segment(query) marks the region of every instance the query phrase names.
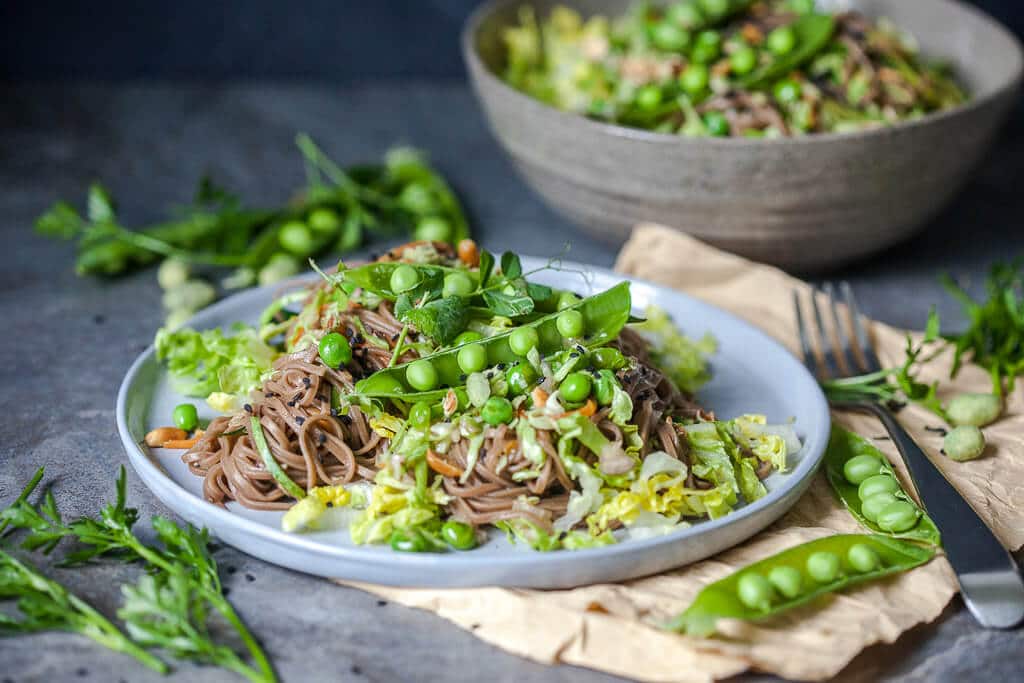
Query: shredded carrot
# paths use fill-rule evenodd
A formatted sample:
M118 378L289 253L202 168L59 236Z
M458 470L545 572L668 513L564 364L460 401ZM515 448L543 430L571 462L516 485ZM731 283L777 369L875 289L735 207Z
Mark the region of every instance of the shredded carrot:
M539 407L545 406L549 395L545 390L538 386L532 390L531 395L534 406Z
M195 445L199 437L195 437L188 439L178 439L165 441L160 447L170 449L190 449Z
M519 446L518 441L516 440L509 440L503 448L503 454L508 454L516 450Z
M595 414L597 409L597 405L593 399L588 399L586 403L576 410L568 411L561 416L562 417L578 414L587 417L589 417Z
M457 477L462 475L462 470L443 459L433 451L428 449L426 456L427 463L433 470L443 476L452 477Z

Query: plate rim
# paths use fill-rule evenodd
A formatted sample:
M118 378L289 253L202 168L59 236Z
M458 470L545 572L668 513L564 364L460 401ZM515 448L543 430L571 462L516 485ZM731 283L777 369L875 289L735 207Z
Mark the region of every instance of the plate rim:
M690 305L714 312L758 337L794 362L794 369L811 386L818 430L809 429L803 445L804 455L782 484L757 501L746 504L723 517L654 537L571 551L498 554L450 553L386 553L323 543L301 534L291 534L244 517L206 501L182 487L133 439L127 423L129 394L141 371L150 362L157 363L152 342L132 362L119 386L115 406L118 433L133 468L153 494L178 515L187 519L201 519L215 536L222 527L251 536L282 550L312 553L324 560L344 563L349 562L396 571L442 568L472 570L514 569L523 566L554 569L586 559L601 562L680 543L733 526L738 526L781 505L786 507L765 523L727 547L744 542L790 509L802 496L822 462L831 427L831 417L827 402L816 380L786 347L762 330L730 312L675 289L641 278L625 276L607 268L563 260L561 266L576 269L598 276L631 282L686 299ZM202 329L209 328L212 321L238 305L240 299L269 297L285 283L241 291L202 310L184 324ZM550 260L522 255L523 265L529 270ZM289 282L300 282L314 279L316 274L306 274ZM249 549L237 548L242 552L253 554ZM498 585L493 582L473 585Z

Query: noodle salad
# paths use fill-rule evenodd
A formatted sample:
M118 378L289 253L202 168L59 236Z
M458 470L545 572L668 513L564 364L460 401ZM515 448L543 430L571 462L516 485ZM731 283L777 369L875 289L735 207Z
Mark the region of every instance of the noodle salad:
M588 297L533 282L513 252L496 257L465 239L456 249L442 242L415 242L397 247L373 262L321 274L321 280L282 294L263 314L258 327L240 327L228 336L218 331L160 330L155 347L182 393L204 396L223 413L201 430L188 414L172 447L187 448L182 459L202 479L205 499L221 506L233 501L251 509L284 510L282 528L294 533L345 526L358 544L388 544L397 551L437 552L475 548L496 528L537 550L578 549L667 533L699 519L721 517L767 494L763 481L801 447L792 425L768 425L761 414L720 419L697 403L693 393L710 378L707 359L716 346L711 337L695 341L684 336L665 312L653 307L634 318L628 281Z

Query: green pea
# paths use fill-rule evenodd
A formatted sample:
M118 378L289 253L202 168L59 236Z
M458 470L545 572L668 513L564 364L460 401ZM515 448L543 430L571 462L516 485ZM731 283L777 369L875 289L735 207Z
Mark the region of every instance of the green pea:
M730 11L730 0L699 0L699 4L704 13L708 16L714 19L719 19L723 17Z
M986 445L983 433L978 427L970 425L963 425L953 428L943 439L943 450L946 456L955 461L961 462L976 459L982 455Z
M791 26L781 26L769 33L766 41L768 49L777 55L781 56L787 54L792 51L796 44L796 34Z
M582 372L574 372L566 376L559 388L559 394L566 400L570 402L582 402L591 394L592 382L589 374Z
M879 564L880 560L876 552L869 546L865 544L859 543L850 547L847 553L847 560L851 567L858 572L863 573L874 570Z
M594 397L599 406L603 406L610 405L614 398L616 381L613 374L610 370L604 369L599 371L598 377L593 383L593 391Z
M900 484L891 474L879 474L869 477L861 482L858 488L858 496L862 502L880 492L886 492L895 494L901 490Z
M512 331L508 339L509 346L514 353L519 356L526 356L530 350L536 347L539 342L538 332L532 327L521 327Z
M329 208L318 208L311 211L307 218L308 224L313 231L321 235L331 235L337 232L341 225L341 221L337 213L333 210Z
M880 460L876 457L872 455L858 455L848 460L843 467L844 476L851 484L858 485L871 476L878 475L882 470L882 465Z
M790 79L785 79L780 81L774 86L773 91L774 96L777 101L782 104L791 104L800 100L801 94L801 86L797 81Z
M389 538L389 544L393 550L403 552L423 552L427 550L427 543L425 538L419 533L413 530L394 530Z
M434 194L426 184L418 182L414 182L405 186L400 193L398 199L399 205L406 210L414 214L422 216L430 214L438 210L439 206L436 198Z
M443 283L443 295L447 297L451 296L466 297L470 296L474 290L474 285L471 279L467 274L460 272L455 272L445 276Z
M382 394L401 394L405 393L405 388L398 379L392 376L384 375L375 381L375 390Z
M432 419L432 413L430 404L426 402L417 402L411 407L408 419L410 424L414 427L421 430L425 430L430 426Z
M890 492L881 492L861 501L861 512L865 518L872 522L876 522L880 512L891 503L898 500L896 496Z
M441 530L441 537L452 547L459 550L468 550L473 548L477 545L476 536L474 529L471 525L453 520L449 520L442 525Z
M765 611L769 609L775 596L774 586L761 574L751 571L740 576L737 583L737 596L744 605L751 609Z
M559 293L556 307L559 312L567 308L574 306L580 302L581 300L579 296L571 291L566 290Z
M414 238L417 240L447 242L451 240L452 232L451 224L445 219L437 216L428 216L420 220L417 224L414 233Z
M711 136L718 137L727 137L730 133L730 125L727 118L723 113L716 111L710 111L703 115L704 124Z
M584 319L582 313L577 310L565 310L556 318L556 328L563 337L570 338L576 338L582 336L584 329Z
M284 249L298 256L306 256L312 253L315 248L315 243L310 229L302 221L289 221L282 226L278 235L279 242Z
M522 394L526 393L536 384L538 377L536 370L527 362L520 361L512 365L506 372L506 380L510 391L514 394Z
M436 369L430 361L426 359L420 359L410 363L406 370L406 379L410 386L419 391L428 391L433 389L437 386L439 379L438 374Z
M795 568L788 566L777 566L770 570L768 577L769 582L774 586L776 590L786 598L791 599L800 594L802 587L802 575L800 571Z
M709 71L707 66L703 64L694 62L687 66L679 77L681 88L691 95L698 95L704 91L708 86L709 80Z
M420 282L421 278L420 274L413 266L406 264L401 264L394 269L391 275L389 283L392 291L396 293L404 292L415 288Z
M683 28L677 24L666 21L662 21L654 25L651 30L651 38L654 45L660 50L677 52L686 49L690 43L691 37L689 33Z
M838 577L840 568L840 561L838 556L834 553L826 551L819 551L810 555L806 561L806 571L813 579L819 583L829 583L833 581Z
M617 349L610 347L602 347L592 352L591 359L594 365L601 369L617 370L626 367L628 362L623 354Z
M909 530L916 525L920 513L916 506L906 501L896 500L883 508L878 514L876 524L883 530L897 533Z
M163 260L158 268L157 275L158 284L162 289L167 290L173 289L183 284L188 280L191 273L191 268L189 264L179 259L170 257Z
M457 362L460 368L464 373L469 374L482 371L487 365L487 355L486 350L481 344L475 343L471 343L460 348L456 356Z
M635 96L635 100L637 105L640 109L649 111L658 107L662 100L662 91L657 85L649 84L638 89Z
M704 21L703 15L699 8L693 2L677 2L667 8L666 13L666 19L687 29L692 29L701 25Z
M716 60L720 56L722 39L721 36L717 31L711 30L707 30L698 34L695 40L695 44L690 56L692 62L703 64L708 64Z
M189 432L197 428L198 423L198 415L196 407L190 403L183 403L176 406L173 410L172 416L174 424L180 429Z
M477 331L467 330L458 335L453 342L453 346L461 346L461 345L477 341L483 339L483 335Z
M958 395L951 399L945 409L950 422L954 426L968 425L982 427L996 420L1000 415L1003 408L1001 399L993 394L975 393L966 393Z
M745 75L753 71L757 63L757 52L751 47L747 46L743 46L730 55L730 63L732 71L738 75Z
M342 335L336 332L332 332L323 336L318 345L318 352L320 357L324 364L331 368L337 368L350 362L352 358L352 350L349 341Z
M511 402L505 398L497 396L490 396L481 409L481 418L488 424L495 426L507 423L512 419L514 411Z

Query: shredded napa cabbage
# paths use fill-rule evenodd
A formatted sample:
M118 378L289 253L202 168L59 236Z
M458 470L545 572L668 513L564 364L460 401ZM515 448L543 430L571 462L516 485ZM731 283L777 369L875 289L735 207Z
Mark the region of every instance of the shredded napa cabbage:
M227 336L218 328L200 332L189 328L182 328L172 331L163 328L157 332L154 343L158 360L166 363L175 390L187 396L206 397L216 392L244 397L261 385L271 371L271 364L279 353L263 342L254 328L238 325L233 328L234 334Z
M651 345L650 353L651 361L660 369L682 390L693 394L711 378L707 357L715 352L717 345L713 337L709 333L697 341L693 341L682 333L665 310L653 305L645 309L646 321L633 326Z

